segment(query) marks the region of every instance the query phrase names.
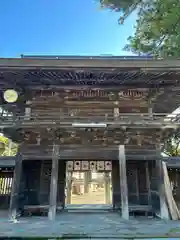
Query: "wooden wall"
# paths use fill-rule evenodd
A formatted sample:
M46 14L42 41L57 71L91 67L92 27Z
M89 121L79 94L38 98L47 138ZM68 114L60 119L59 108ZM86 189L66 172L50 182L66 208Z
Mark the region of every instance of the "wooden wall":
M129 205L147 205L152 204L152 197L153 183L150 181L153 180L153 176L150 176L154 171L150 169L153 167L151 162L146 161L127 161L127 175L128 191ZM51 170L51 161L25 161L26 169L26 192L28 196L26 203L31 205L36 204L48 205L49 203L50 180ZM118 161L112 161L112 174L113 196L113 204L120 207L121 201L120 185L119 168ZM66 161L60 161L59 171L59 175L58 194L57 199L58 205L64 204L64 195L65 179ZM155 188L157 185L155 182Z
M48 205L49 203L50 184L51 172L51 160L43 161L37 160L33 161L29 160L30 161L25 161L23 162L24 166L25 180L26 183L25 188L26 197L25 204L28 205ZM58 205L62 205L64 202L64 190L65 182L66 162L64 161L60 161L59 164L58 192L57 197L57 201Z
M127 161L127 174L128 194L129 204L132 205L150 205L152 204L151 189L151 175L153 171L151 170L153 161L135 161L131 160L133 161ZM119 168L118 161L113 161L112 164L112 173L113 195L113 204L117 206L119 206L121 197L120 190L120 185Z
M127 163L127 173L128 193L129 205L152 205L154 209L159 210L159 199L158 192L157 175L155 161L132 161L128 160ZM48 205L49 203L50 180L51 170L51 161L29 160L23 162L23 173L21 177L21 182L19 190L19 206L21 207L24 205ZM121 204L120 179L119 174L119 163L115 159L112 163L112 170L113 200L113 205L119 207ZM66 161L59 161L59 172L57 201L57 205L64 205L64 194L66 165ZM172 168L169 172L170 177L174 183L175 187L174 191L176 200L180 200L180 171ZM12 170L11 173L7 173L5 177L12 176ZM3 200L0 202L5 201L4 196L0 196ZM8 192L7 197L10 196L10 192ZM9 199L6 205L8 208Z

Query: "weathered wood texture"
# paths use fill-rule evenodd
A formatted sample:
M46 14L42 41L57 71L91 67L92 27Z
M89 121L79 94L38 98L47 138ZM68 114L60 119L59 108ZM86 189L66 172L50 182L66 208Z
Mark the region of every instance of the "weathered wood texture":
M113 160L111 161L118 160L118 151L116 150L112 150L108 149L108 150L100 148L98 149L83 149L85 150L80 149L74 150L76 149L63 150L61 151L60 160L106 160L111 160L109 159ZM143 155L143 151L139 154L134 155L133 153L128 154L127 156L127 160L137 160L141 161L146 160L150 160L150 161L156 158L156 154L157 153L144 155L146 152ZM44 159L45 161L50 159L50 153L48 156L48 152L46 155L46 151L42 151L38 154L34 155L32 152L22 157L26 160L31 160L29 159L36 160L40 160Z
M135 161L131 160L133 161L127 161L127 166L126 164L127 171L127 175L128 195L128 199L129 205L153 205L151 197L150 180L150 163L149 165L147 161ZM112 188L113 204L114 208L119 208L121 204L121 200L120 181L117 180L120 178L118 165L118 161L113 161L112 164L112 184L113 190ZM152 170L155 171L155 168Z
M43 205L48 205L49 203L50 182L51 166L51 161L28 161L29 163L27 169L33 169L33 164L35 169L29 172L27 175L27 179L29 179L28 184L28 189L33 189L27 193L29 201L25 204L32 205L40 204ZM151 205L151 199L149 199L150 193L150 189L148 183L146 187L147 180L146 171L146 161L141 162L137 161L127 161L127 173L128 195L128 200L130 205L134 204ZM119 182L120 177L119 172L118 161L112 161L112 171L113 203L114 207L120 207L121 203L120 180ZM59 172L57 200L57 205L61 207L64 203L65 174L66 174L66 161L59 161ZM40 168L39 163L41 166L41 174L40 172ZM139 174L135 174L138 172L139 170ZM155 169L152 170L155 171Z
M40 204L44 205L48 205L49 204L49 200L50 184L50 179L52 167L51 160L45 161L42 160L41 166L41 170L40 185L40 193L39 191Z
M160 203L158 189L158 181L156 173L156 166L155 161L127 161L127 173L128 195L128 201L130 206L135 205L147 205L152 206L154 212L159 212L160 208ZM33 161L29 160L23 162L24 182L22 187L20 190L21 198L19 202L19 206L22 207L28 205L49 205L50 179L51 168L52 164L50 160L48 161ZM118 161L112 161L112 197L114 208L121 208L121 199ZM66 161L59 161L59 172L57 200L57 205L63 207L65 198L64 197L65 178L66 168ZM172 168L168 170L169 175L173 188L173 195L178 206L180 202L180 190L179 186L180 178L180 174L179 169ZM8 190L7 194L0 194L1 203L0 208L9 208L10 194ZM13 172L11 168L0 170L0 175L6 178L11 177L12 179Z
M14 167L15 165L16 160L16 156L11 157L11 156L6 157L2 156L1 158L0 156L0 166L1 168L8 167Z
M122 218L128 220L129 218L129 213L128 198L128 194L127 177L126 162L125 151L125 147L124 145L120 145L119 148L119 167L120 177L121 195L121 210Z
M113 207L116 208L120 208L121 204L121 194L120 183L119 178L120 180L119 166L119 162L117 159L116 161L112 161L112 197Z
M160 209L160 203L158 189L157 174L156 165L156 161L154 160L155 161L148 162L149 173L150 183L150 200L152 207L154 211L159 213Z
M19 206L19 196L20 186L22 174L22 155L20 151L20 149L16 157L16 164L15 166L13 180L11 193L10 206L10 215L12 218L16 218L17 213Z
M39 160L34 161L28 160L30 161L25 161L23 162L24 168L23 168L26 181L24 192L26 196L26 200L24 204L27 205L49 205L50 182L51 176L52 162L51 160L47 161L37 161ZM65 178L65 174L66 162L65 161L61 161L60 160L59 165L58 176L59 174L58 180L57 201L57 205L62 206L64 205L64 196Z
M164 173L162 163L162 161L158 161L156 160L157 179L158 189L160 204L160 215L161 219L168 220L169 218L168 206L167 203L165 190Z
M155 143L161 139L161 133L160 129L154 129L157 131L152 135L152 130L148 129L138 129L138 127L135 129L129 129L126 131L119 127L113 129L109 128L105 128L92 127L94 128L88 127L78 128L57 129L53 130L47 129L27 129L24 133L25 143L30 151L33 146L35 151L35 147L46 146L49 150L50 146L52 152L52 143L54 136L57 138L57 142L60 144L62 149L65 148L67 149L76 147L80 147L82 146L91 148L96 147L118 147L118 144L126 142L126 149L131 148L134 146L137 146L137 148L147 149L151 149L155 148ZM25 148L24 144L24 146L23 152Z
M40 195L39 197L40 189L40 171L42 162L40 161L34 161L28 160L30 161L23 161L23 166L25 181L25 188L24 190L25 200L24 204L36 205L40 204Z
M104 178L104 180L105 184L104 182L105 186L105 203L107 204L111 204L110 193L110 176L109 172L106 172Z
M170 180L168 173L168 171L167 166L165 162L162 162L162 166L164 175L165 193L166 201L167 202L169 218L171 218L173 220L179 220L180 218L180 213L178 209L177 205L174 199L172 186Z
M125 129L122 127L131 124L135 121L136 125L139 120L142 124L147 121L155 121L163 120L167 113L165 112L159 115L156 113L152 116L149 112L149 102L150 100L154 101L158 95L163 95L163 90L157 93L153 90L148 88L132 89L118 89L114 87L112 90L107 90L103 88L97 89L84 89L80 90L76 89L62 90L60 91L44 90L37 92L32 92L31 104L27 105L31 108L31 115L32 121L20 127L24 129L20 135L24 138L26 145L43 145L43 147L51 145L55 135L61 146L63 145L70 148L70 145L97 146L110 146L124 144L126 141L126 146L131 145L136 145L148 148L150 145L154 145L161 137L161 133L157 128L153 135L152 132L147 129L143 129L139 126L135 129ZM81 129L73 128L70 129L65 126L61 127L60 124L62 123L68 122L69 126L76 121L87 122L121 122L122 128L118 127L121 125L114 126L115 129L105 129L86 127ZM39 125L34 125L37 120L39 120ZM155 112L153 108L151 112ZM59 123L55 125L55 121Z
M65 194L66 180L66 163L68 162L64 161L59 161L58 179L58 183L57 200L57 205L63 208L65 205L65 196L66 198Z
M96 58L92 59L84 58L66 59L60 60L44 59L0 59L1 77L3 79L1 83L2 89L8 88L13 83L19 94L18 100L14 108L19 111L13 111L12 105L8 112L12 113L11 120L6 116L2 115L0 119L0 125L8 124L4 132L14 140L25 144L22 151L24 161L23 166L22 186L15 187L22 197L18 204L21 208L27 204L33 205L44 204L49 205L49 192L52 185L51 176L59 176L55 191L51 188L51 192L57 193L57 204L64 206L65 170L65 160L113 160L112 178L113 184L113 204L123 206L123 200L126 196L126 205L131 204L152 205L157 212L161 207L160 200L162 191L158 191L158 185L157 176L162 175L157 170L160 158L155 149L155 145L163 140L164 136L160 129L166 115L176 108L179 104L179 89L173 86L180 72L173 68L180 66L179 61L135 61L119 60L119 58ZM71 126L74 121L97 122L116 122L117 125L109 126L105 129L87 127L78 129ZM55 165L52 166L52 143L54 139L61 148L61 154L56 158L58 166L55 172ZM31 121L21 122L21 118L26 113L27 101L29 101L28 105ZM126 153L119 158L118 146L126 144ZM18 160L15 167L15 182L20 182L20 177L16 180L17 176ZM156 120L159 124L157 128L152 130L152 125ZM120 159L124 161L120 168L115 162ZM50 204L54 206L56 202L54 197ZM15 209L15 204L11 202L11 209ZM129 190L124 190L126 184ZM27 199L22 196L26 193ZM142 130L139 124L145 128ZM9 104L6 104L6 111ZM150 130L145 129L151 126ZM136 121L136 126L132 124ZM115 170L115 165L119 170Z
M50 190L49 203L49 207L48 216L49 220L55 220L56 215L57 201L57 197L58 179L59 161L58 156L59 158L59 145L54 145L53 147L52 164L51 177Z

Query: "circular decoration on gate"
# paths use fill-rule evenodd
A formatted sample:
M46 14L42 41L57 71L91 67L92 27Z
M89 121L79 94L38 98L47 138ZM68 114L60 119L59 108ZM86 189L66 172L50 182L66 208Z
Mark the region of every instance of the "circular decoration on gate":
M13 89L9 89L5 91L3 95L4 100L9 103L13 103L17 101L18 97L18 93Z

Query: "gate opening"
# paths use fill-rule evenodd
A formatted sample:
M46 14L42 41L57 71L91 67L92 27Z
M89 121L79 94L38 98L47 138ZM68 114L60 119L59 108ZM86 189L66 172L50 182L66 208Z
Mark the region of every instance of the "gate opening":
M92 209L96 208L98 209L112 207L112 187L111 174L112 168L111 161L68 161L67 165L66 184L65 197L66 195L66 207L83 208Z

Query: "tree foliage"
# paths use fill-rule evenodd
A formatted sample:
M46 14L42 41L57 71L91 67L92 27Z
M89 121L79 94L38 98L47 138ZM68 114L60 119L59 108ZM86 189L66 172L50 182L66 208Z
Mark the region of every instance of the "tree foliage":
M123 13L124 15L120 17L121 23L132 11L137 10L138 16L135 27L135 35L129 37L129 44L123 49L139 54L147 54L160 57L165 57L169 56L180 57L180 1L178 0L141 0L137 1L133 0L100 0L101 5Z
M11 140L6 137L2 135L0 135L0 156L15 156L17 152L18 145L16 143L12 142L11 141Z
M150 55L156 57L163 57L163 58L171 56L174 57L180 57L180 0L99 0L102 7L110 9L120 13L119 23L123 24L125 19L135 10L137 11L137 20L135 26L135 32L134 36L129 36L128 41L128 45L124 46L124 50L130 51L139 55ZM165 142L163 150L167 155L172 156L180 156L180 131L178 130L171 135Z
M173 133L171 133L164 143L163 147L163 151L166 155L171 156L180 156L180 129L175 130Z
M101 7L104 8L108 8L114 11L118 12L122 12L124 14L119 17L119 23L124 23L125 18L136 9L142 0L100 0Z
M131 6L136 2L133 0L100 0L100 3L102 7L105 7L113 9L111 10L120 11L124 11L129 10L130 6Z

